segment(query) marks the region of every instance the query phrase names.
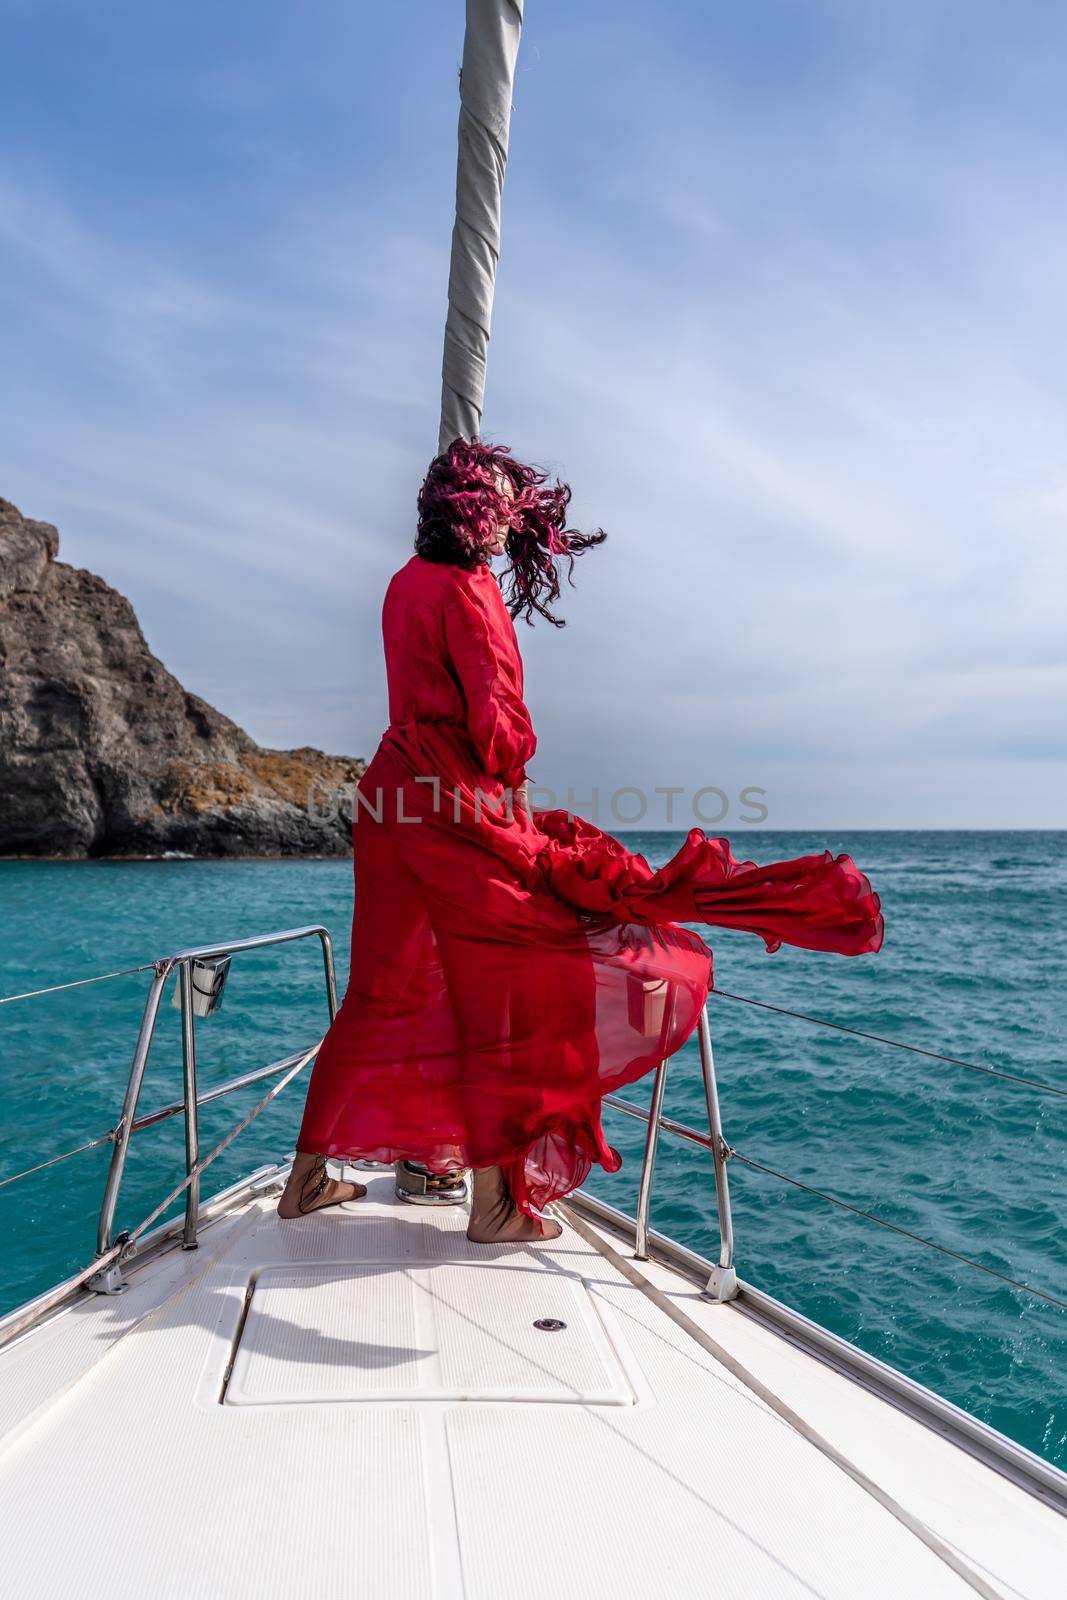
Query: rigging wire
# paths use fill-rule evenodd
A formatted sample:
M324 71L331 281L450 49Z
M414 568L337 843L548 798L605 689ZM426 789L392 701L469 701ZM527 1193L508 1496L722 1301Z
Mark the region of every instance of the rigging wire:
M142 965L72 981L8 996L0 997L0 1006L20 1000L58 992L137 973L155 970L156 963L148 963Z
M23 1178L58 1164L78 1154L114 1140L116 1130L112 1129L105 1134L77 1147L47 1159L33 1166L0 1179L0 1189Z
M1041 1299L1067 1311L1067 1301L1034 1286L1001 1273L912 1231L853 1205L753 1159L727 1145L724 1154L753 1169L772 1176L800 1190L896 1233L963 1264L967 1265L1012 1287Z
M119 1127L112 1127L107 1132L71 1149L36 1163L30 1167L0 1178L0 1189L71 1158L76 1155L115 1141L119 1131ZM196 1103L198 1108L227 1094L246 1088L272 1074L286 1070L296 1058L294 1054L264 1068L198 1095ZM131 1133L179 1114L186 1109L184 1100L134 1120Z
M862 1030L736 994L713 987L709 992L720 998L745 1004L853 1036L995 1077L1067 1099L1067 1090L1030 1076L1009 1073L914 1045L894 1040Z
M309 1062L321 1046L322 1040L302 1054L286 1074L206 1156L197 1161L184 1178L133 1230L123 1232L108 1249L70 1278L47 1294L29 1303L22 1314L0 1324L0 1349L14 1340L48 1310L70 1296L73 1291L98 1275L113 1262L121 1262L136 1252L136 1242L160 1216L245 1129Z
M897 1234L1019 1290L1067 1311L1067 1301L1043 1290L999 1272L897 1224L855 1206L725 1145L724 1152L729 1158ZM821 1018L713 987L710 992L719 998L749 1006L963 1068L1067 1099L1067 1090L1029 1076L1010 1073ZM156 963L150 963L1 998L0 1005L155 969ZM107 1134L0 1180L1 1188L115 1138L112 1129ZM236 1130L209 1156L207 1165L293 1076L291 1072ZM710 1145L710 1141L690 1129L684 1135ZM174 1196L170 1197L142 1226L159 1215ZM618 1109L631 1109L618 1101ZM680 1125L669 1130L682 1132Z
M755 1170L763 1172L811 1195L874 1223L999 1280L1019 1290L1033 1295L1066 1310L1067 1302L1045 1291L1001 1273L912 1231L833 1196L740 1152L724 1140L719 1140L723 1160L736 1160ZM658 1127L684 1141L698 1145L714 1154L716 1146L711 1136L662 1115L658 1120ZM651 1114L644 1108L611 1093L603 1097L604 1104L648 1125Z
M952 1547L866 1473L721 1344L711 1338L706 1329L678 1305L670 1295L653 1285L634 1263L620 1254L597 1229L577 1215L572 1205L560 1208L568 1224L627 1280L673 1322L682 1329L777 1416L859 1486L985 1600L1005 1600L1001 1594Z

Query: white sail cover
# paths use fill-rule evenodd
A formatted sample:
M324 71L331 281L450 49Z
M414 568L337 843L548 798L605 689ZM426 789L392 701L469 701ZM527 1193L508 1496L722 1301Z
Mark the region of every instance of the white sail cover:
M466 0L466 29L461 73L456 212L452 243L443 364L442 406L438 450L443 451L458 437L474 439L480 431L497 262L499 258L502 193L507 159L513 81L523 19L524 0Z

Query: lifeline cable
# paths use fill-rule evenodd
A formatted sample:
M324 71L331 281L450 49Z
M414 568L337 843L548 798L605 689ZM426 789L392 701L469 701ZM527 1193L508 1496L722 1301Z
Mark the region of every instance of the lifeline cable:
M22 1316L0 1329L0 1348L8 1344L40 1318L45 1312L69 1297L73 1291L113 1263L118 1263L133 1254L136 1242L169 1205L189 1186L287 1085L318 1051L322 1043L321 1039L314 1047L307 1051L287 1073L205 1157L198 1161L187 1175L153 1211L132 1230L121 1235L110 1248L49 1294L30 1302Z
M21 993L0 997L0 1005L62 991L128 975L154 970L156 963L148 963L142 965L110 972Z
M894 1048L1018 1084L1067 1099L1067 1090L1029 1076L1009 1073L921 1047L877 1035L848 1025L844 1025L712 987L709 992L719 998L746 1004L761 1009Z
M748 1167L772 1176L802 1191L974 1269L1010 1286L1063 1309L1067 1309L1067 1301L1039 1288L988 1267L974 1259L880 1216L852 1204L746 1155L724 1140L720 1140L723 1160L735 1160ZM714 1149L712 1138L670 1118L660 1116L659 1127L676 1137L710 1151ZM603 1096L604 1104L647 1125L650 1115L644 1109L613 1094Z
M1067 1301L1032 1285L999 1272L899 1225L864 1210L749 1157L732 1147L727 1147L726 1154L746 1166L777 1178L808 1194L821 1199L935 1251L951 1259L966 1265L1016 1289L1020 1290L1067 1311Z

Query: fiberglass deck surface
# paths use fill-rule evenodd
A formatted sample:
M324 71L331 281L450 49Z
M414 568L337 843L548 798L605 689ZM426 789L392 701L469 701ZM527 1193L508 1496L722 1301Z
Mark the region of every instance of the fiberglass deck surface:
M502 1593L634 1597L652 1594L947 1600L975 1592L899 1522L756 1397L570 1228L550 1247L470 1246L464 1210L399 1206L388 1174L372 1175L368 1199L280 1223L272 1195L251 1199L205 1230L198 1252L172 1251L135 1269L126 1296L82 1300L2 1356L4 1573L12 1594L187 1599L209 1594L237 1600L312 1594L497 1600ZM1067 1551L1064 1520L927 1430L727 1307L712 1306L669 1267L647 1264L647 1276L963 1555L1001 1595L1038 1600L1057 1594Z

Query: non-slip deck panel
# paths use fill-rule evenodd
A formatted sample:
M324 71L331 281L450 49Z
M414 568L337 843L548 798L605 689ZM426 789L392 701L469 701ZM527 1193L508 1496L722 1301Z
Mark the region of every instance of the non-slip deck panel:
M398 1400L476 1400L520 1403L533 1401L621 1406L633 1403L633 1392L583 1281L572 1274L532 1271L493 1263L396 1263L267 1268L258 1272L225 1394L227 1406ZM563 1327L537 1327L548 1320Z

